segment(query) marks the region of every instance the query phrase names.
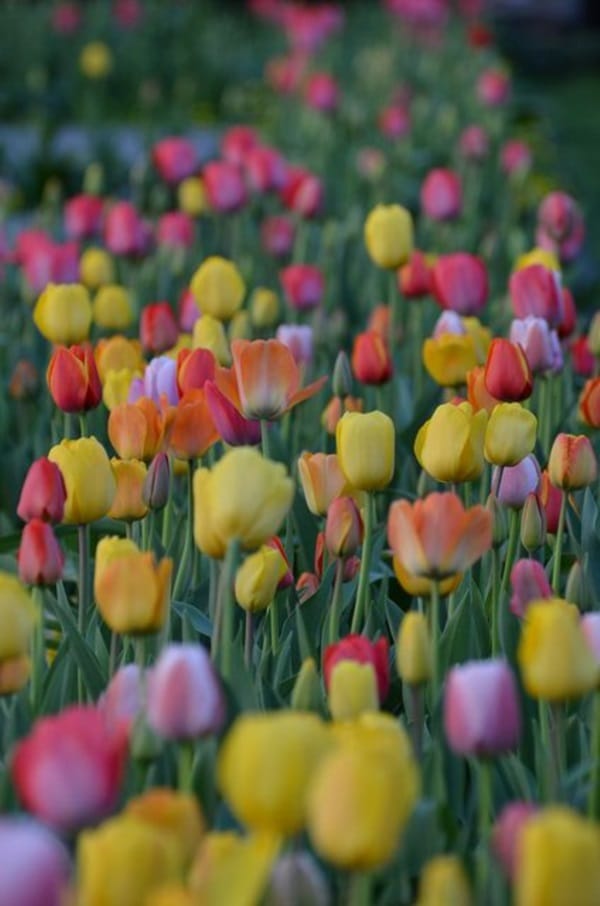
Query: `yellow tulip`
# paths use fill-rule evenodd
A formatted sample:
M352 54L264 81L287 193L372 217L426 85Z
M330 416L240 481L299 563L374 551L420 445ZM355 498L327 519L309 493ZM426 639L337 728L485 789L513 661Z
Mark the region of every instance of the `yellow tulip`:
M585 819L567 807L555 806L546 809L528 819L519 836L517 867L514 890L515 906L595 906L600 902L600 830L597 824Z
M471 906L473 901L466 872L461 862L456 856L448 855L433 857L425 866L420 877L418 897L415 906Z
M413 222L410 212L405 208L396 204L391 205L377 205L367 216L364 227L364 239L370 257L377 266L387 269L396 269L407 262L413 250Z
M478 359L474 337L468 334L443 334L435 338L427 338L424 343L422 353L423 362L427 371L435 382L443 387L456 387L466 383L467 373L478 364Z
M417 435L414 446L415 455L420 465L436 480L453 483L474 480L482 474L484 466L483 445L487 422L487 414L485 410L480 410L474 413L472 407L467 401L457 406L451 403L446 403L437 407L432 417L422 426Z
M164 558L156 565L153 553L141 551L132 540L113 537L103 537L97 545L94 584L95 600L105 622L114 632L137 634L156 632L162 627L167 616L170 599L170 586L172 570L172 559Z
M500 403L492 409L485 434L484 451L485 457L490 463L500 466L513 466L517 464L534 450L537 428L537 419L535 415L518 403Z
M197 900L192 893L182 884L176 882L160 887L147 896L143 906L198 906Z
M231 831L210 833L203 840L190 876L190 887L194 895L194 904L205 906L252 906L260 902L268 883L270 873L280 847L280 839L270 834L254 834L244 837Z
M336 428L336 444L338 460L342 471L352 488L367 491L381 490L389 484L393 476L395 457L395 436L394 425L391 419L381 411L377 410L369 413L346 412L339 421Z
M598 468L595 452L590 440L586 435L576 435L561 433L556 436L549 455L548 466L548 473L551 484L565 491L581 489L591 484L596 480Z
M599 675L599 666L586 642L581 627L577 608L561 599L556 598L531 603L528 607L521 634L517 655L525 689L532 697L550 701L562 701L583 696L596 687Z
M489 348L491 344L492 337L490 329L483 326L477 317L471 316L462 317L462 323L467 333L473 340L475 353L478 365L483 365L486 361Z
M559 260L555 253L539 247L536 247L530 251L519 256L516 261L514 268L515 271L521 270L534 264L540 264L549 269L559 273L561 269Z
M190 289L203 316L207 314L221 321L229 321L240 308L246 292L246 288L240 272L233 262L220 256L211 256L203 261L192 277L190 284Z
M237 571L235 579L235 596L238 603L244 610L255 613L266 609L274 599L278 584L287 571L287 564L279 550L263 544L255 553L248 556Z
M57 464L63 476L67 492L63 522L67 524L85 524L101 518L107 514L113 502L116 492L116 484L108 456L104 448L95 437L85 437L74 440L64 439L49 451L48 458Z
M88 337L92 319L92 308L87 288L79 284L69 284L61 285L49 284L37 301L33 314L33 320L41 334L49 341L56 344L69 345L80 343Z
M108 284L100 287L93 300L93 320L100 327L106 330L126 330L133 321L133 313L130 294L124 287L114 284Z
M103 401L107 409L111 411L118 406L128 401L131 384L135 377L141 377L140 371L132 371L126 368L115 370L110 370L105 376L103 386Z
M336 454L314 453L305 452L298 458L298 472L306 503L309 509L314 515L325 516L332 501L338 497L342 496L347 488L347 483Z
M31 638L36 624L39 618L39 613L30 595L22 584L14 575L4 572L0 572L0 663L8 662L21 657L29 652Z
M95 358L101 380L104 382L108 373L114 370L128 369L129 371L142 373L145 367L145 363L142 356L141 346L139 340L131 340L121 335L116 335L109 338L101 339L95 346Z
M412 597L431 597L433 584L430 579L410 573L395 555L393 558L393 566L394 572L398 581L404 590ZM462 580L462 574L457 573L442 580L437 583L439 592L442 597L450 594L457 589Z
M142 489L148 472L146 464L138 460L121 460L117 458L111 458L111 464L116 483L116 494L109 511L108 516L114 519L130 521L142 519L146 514L148 509L142 498Z
M123 815L107 821L95 829L83 831L78 838L77 858L78 902L91 906L145 906L147 896L162 885L179 879L185 860L175 837L129 815Z
M230 343L237 339L245 340L251 338L252 332L251 322L249 313L244 309L235 313L229 323L227 334Z
M193 338L192 345L194 349L199 348L206 348L212 352L221 366L229 366L231 363L231 354L225 330L221 321L206 313L195 322L193 330Z
M123 813L149 825L164 834L174 838L183 857L186 866L190 864L196 852L205 828L205 822L195 795L178 792L167 788L154 787L129 800Z
M237 539L245 550L255 550L277 533L292 503L294 491L294 486L283 465L265 458L254 448L238 447L227 452L211 470L198 469L194 477L194 530L196 542L200 549L212 557L221 557L230 542Z
M82 50L79 59L80 68L83 74L88 78L94 80L102 78L108 75L112 68L113 60L111 52L109 48L105 43L98 41L94 41L86 44Z
M351 719L366 711L377 711L379 707L379 699L375 672L371 664L363 664L350 660L342 660L335 665L330 676L328 696L329 710L334 720L339 721Z
M421 613L414 610L405 615L400 626L399 634L396 649L396 661L398 673L404 682L412 685L416 685L426 682L430 679L432 671L432 657L431 642L426 617Z
M250 302L250 317L253 325L259 329L271 327L276 324L279 316L279 298L275 292L265 287L257 287L252 294Z
M92 291L113 282L115 273L113 261L111 257L105 250L98 248L89 248L83 252L79 264L81 282Z
M201 178L192 176L185 179L179 184L177 191L179 209L193 217L197 217L206 212L208 206L203 182Z
M329 746L329 734L326 726L315 714L283 710L269 713L245 714L238 717L221 747L218 760L218 784L227 802L238 819L253 829L289 836L299 832L305 825L307 789L318 764Z

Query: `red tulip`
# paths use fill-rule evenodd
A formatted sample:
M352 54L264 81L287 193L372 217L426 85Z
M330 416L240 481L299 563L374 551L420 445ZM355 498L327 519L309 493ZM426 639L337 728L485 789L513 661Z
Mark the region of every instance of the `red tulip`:
M420 196L421 207L425 215L432 220L439 221L447 221L456 219L462 212L462 187L458 175L451 170L441 168L432 170L428 173L422 185Z
M284 216L274 215L266 218L261 225L260 235L261 237L261 244L264 251L276 258L283 258L290 254L293 247L295 234L295 228L293 222Z
M519 841L522 830L526 824L538 811L538 806L534 803L523 801L515 801L507 804L502 810L494 824L491 839L491 848L496 858L509 878L514 879L518 868L519 848Z
M271 191L278 191L285 185L287 177L287 164L282 154L274 147L258 145L249 150L244 159L243 164L248 183L252 190L259 193L265 193Z
M326 688L329 688L331 674L336 664L343 660L353 660L362 664L371 664L376 675L380 702L384 701L389 690L390 680L389 647L387 639L383 637L379 639L374 643L362 635L351 634L341 639L338 643L327 646L324 653L323 662L324 677Z
M28 585L52 585L62 578L65 558L55 534L50 524L35 517L24 527L17 556L20 579Z
M562 498L561 490L550 483L549 473L545 469L542 473L537 493L541 504L544 508L546 514L547 530L548 534L557 534L559 519Z
M58 523L62 521L67 493L65 483L61 472L58 466L43 456L32 463L25 479L17 507L17 513L20 519L26 522L37 518L53 523Z
M357 380L364 384L371 385L379 385L388 381L393 374L393 365L387 342L380 334L371 330L357 335L354 342L352 357L352 369Z
M162 179L169 184L176 184L195 173L198 165L198 157L193 144L185 138L179 137L167 137L156 143L152 150L152 161Z
M232 213L241 209L247 202L247 190L243 178L241 169L236 165L227 161L212 161L205 166L202 174L207 197L210 207L218 213Z
M171 307L168 302L157 302L147 305L142 311L140 321L140 338L143 348L155 355L162 353L174 346L178 338L179 330L175 316Z
M509 290L514 312L516 317L522 319L530 315L537 317L545 318L551 327L557 327L563 319L563 301L562 290L559 277L555 272L540 264L533 264L512 273L509 283Z
M193 245L195 238L195 225L193 219L188 215L183 212L177 211L163 214L158 220L156 236L158 245L174 249L180 248L185 250L189 248Z
M243 166L247 154L260 143L255 129L242 125L230 127L224 134L221 141L221 153L224 160L238 167Z
M562 287L562 317L557 326L557 330L558 336L562 339L569 338L576 328L577 314L575 302L572 292L566 287Z
M71 239L77 240L88 239L100 234L102 227L103 212L104 204L103 199L89 194L80 194L66 202L64 208L64 222L66 235Z
M232 446L257 445L261 440L261 430L260 421L245 418L233 400L213 382L207 381L205 385L205 392L207 404L216 429L224 442Z
M281 198L285 207L305 218L313 218L319 214L323 205L323 185L319 178L302 167L289 167L287 181L281 192Z
M572 342L570 348L574 373L584 377L589 377L593 375L596 363L595 357L590 348L587 336L581 336Z
M421 298L429 294L432 288L432 271L423 252L415 249L412 253L409 261L398 271L398 282L401 293L408 298Z
M216 361L212 352L207 349L199 348L194 350L184 349L180 350L177 359L177 384L181 394L193 389L202 389L206 381L214 381L216 367Z
M487 271L484 262L479 258L471 254L459 252L442 256L438 258L431 272L431 282L433 293L442 308L451 310L463 316L478 315L486 304L489 290Z
M82 412L95 408L102 400L102 387L92 347L86 344L82 346L75 345L70 347L57 346L50 360L46 377L49 390L54 402L62 411L70 413Z
M286 298L290 306L296 310L301 311L309 310L318 306L322 299L325 287L323 274L320 268L311 265L295 264L287 267L280 271L280 278Z
M523 349L518 345L502 338L495 338L490 345L485 366L484 382L487 390L494 398L506 402L517 402L527 398L531 395L533 388L533 376Z

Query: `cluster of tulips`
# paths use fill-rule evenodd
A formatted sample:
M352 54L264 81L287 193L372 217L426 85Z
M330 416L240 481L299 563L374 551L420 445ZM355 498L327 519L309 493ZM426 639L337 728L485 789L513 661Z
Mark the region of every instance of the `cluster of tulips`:
M252 0L250 10L289 50L267 61L263 88L280 117L281 141L268 145L259 130L244 123L223 130L217 158L203 163L187 138L171 135L152 145L147 166L164 209L102 195L99 168L88 169L85 188L39 226L21 230L2 252L7 286L16 302L7 327L24 332L6 358L15 448L26 453L15 492L19 531L0 540L0 905L14 906L256 906L266 904L595 906L600 900L600 610L597 431L600 426L600 315L577 310L577 263L584 251L584 217L577 201L559 188L536 196L532 150L511 128L511 83L471 2L455 20L443 0L389 0L374 11L380 44L363 45L359 25L333 4L305 6L286 0ZM385 84L389 106L353 110L350 89L332 68L339 39L357 47L372 104ZM446 62L470 90L439 112L433 79ZM418 79L400 84L388 44L406 49ZM410 169L423 173L417 192L389 196ZM427 128L436 122L443 133L426 144Z

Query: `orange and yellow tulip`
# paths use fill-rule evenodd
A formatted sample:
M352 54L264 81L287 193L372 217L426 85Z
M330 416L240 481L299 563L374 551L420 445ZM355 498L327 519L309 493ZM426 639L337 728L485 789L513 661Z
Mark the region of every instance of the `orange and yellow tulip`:
M167 445L173 418L173 408L167 409L160 408L149 397L142 397L134 403L124 403L117 406L111 411L108 421L108 433L110 441L121 459L139 459L148 462Z

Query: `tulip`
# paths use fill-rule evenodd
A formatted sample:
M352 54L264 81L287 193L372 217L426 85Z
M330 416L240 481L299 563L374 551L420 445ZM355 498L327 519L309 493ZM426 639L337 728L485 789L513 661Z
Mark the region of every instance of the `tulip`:
M454 311L461 315L478 315L484 307L488 297L489 290L487 272L484 262L475 256L465 253L455 253L441 256L437 259L431 271L431 281L433 294L442 308Z
M467 389L467 398L472 407L474 412L484 409L490 415L495 406L497 406L500 401L491 395L487 390L485 383L485 370L484 366L477 366L468 371L466 375Z
M267 902L281 906L292 906L303 903L313 906L330 906L331 902L328 883L324 872L313 857L305 852L290 852L279 857L271 873L267 898Z
M145 683L143 673L139 666L133 662L119 668L113 676L104 692L98 701L98 708L105 720L110 734L114 736L124 733L130 737L136 721L144 710L143 692L145 696Z
M229 321L242 305L246 290L244 282L235 264L227 259L215 256L206 259L196 271L191 280L190 287L199 308L203 315L209 315L223 321Z
M356 336L352 356L352 369L357 380L368 385L379 385L387 382L393 374L393 364L387 344L377 332L367 331Z
M172 421L173 414L161 409L149 398L142 397L136 402L117 405L110 413L108 421L108 436L113 446L121 459L137 459L149 461L167 444Z
M30 644L35 626L39 618L39 614L29 594L16 577L4 572L0 572L0 665L5 665L14 661L17 667L17 661L29 652Z
M547 532L550 534L556 534L558 530L561 506L563 495L560 489L553 486L550 480L547 469L542 472L538 490L538 494L540 502L545 511L547 524Z
M96 290L102 286L110 284L114 282L115 275L113 262L109 254L102 249L98 248L87 248L82 255L79 264L79 277L82 284L91 290Z
M492 492L504 506L514 509L522 508L529 494L536 492L540 482L541 474L540 467L534 455L528 455L514 466L495 467L492 474Z
M456 387L466 382L468 372L477 365L477 357L473 338L467 334L444 333L436 337L426 339L423 345L423 362L428 372L435 382L444 387Z
M465 159L476 163L486 159L489 152L490 142L488 134L483 127L473 124L465 128L461 134L459 140L459 149L462 155Z
M277 328L276 335L276 339L284 345L291 351L295 361L300 367L312 363L314 347L313 330L311 326L307 325L283 324Z
M337 454L311 453L305 452L298 458L298 472L302 488L308 508L314 515L325 516L331 504L336 498L341 497L346 489L346 480L341 470Z
M388 694L390 683L389 646L387 639L381 638L375 643L370 642L367 638L361 635L352 634L345 637L338 642L327 646L323 658L323 670L326 689L329 691L334 669L340 662L349 660L357 663L370 665L373 669L376 681L376 688L379 702L383 702Z
M380 268L395 270L407 262L412 252L413 246L413 225L412 218L408 210L398 205L378 205L369 213L364 226L364 238L368 253L374 263Z
M20 359L15 365L11 375L8 387L9 396L14 400L21 401L32 399L36 396L39 388L39 376L36 368L31 362L25 359Z
M237 165L224 161L212 161L203 168L202 176L207 199L211 209L220 214L233 213L241 209L247 202L248 196L241 170Z
M179 208L185 213L192 217L198 217L206 212L208 206L207 201L204 183L200 177L191 176L181 181L177 189L177 197Z
M578 413L581 420L590 427L595 428L600 427L600 377L586 381L579 398L578 409Z
M538 495L539 491L539 485L536 493L530 493L527 497L524 504L521 517L521 528L520 532L521 542L527 551L531 554L545 543L547 532L547 523L545 510Z
M78 892L81 902L106 906L145 906L153 892L169 882L179 880L183 871L185 860L181 845L174 835L165 834L163 830L129 815L124 814L105 822L97 828L82 833L78 840L77 859ZM132 871L132 865L136 865L136 870Z
M594 373L596 362L596 358L589 344L587 336L582 336L572 342L570 348L573 370L575 374L585 377L591 377Z
M361 664L355 661L344 660L337 663L330 673L328 693L328 702L329 710L334 721L341 721L350 720L364 713L377 711L379 704L376 677L372 665L367 663Z
M447 596L457 589L462 580L462 574L454 574L438 583L426 578L417 576L409 572L398 559L395 555L393 558L393 567L394 573L399 583L406 592L412 597L431 597L433 593L433 586L435 585L441 597Z
M403 681L411 685L419 685L426 682L430 679L432 671L431 644L426 617L418 611L411 611L404 616L401 623L396 648L396 664L399 675Z
M523 349L518 345L502 338L497 338L492 341L488 354L485 366L485 386L488 392L497 399L507 402L518 402L531 396L533 385L533 376Z
M133 312L129 293L124 287L113 284L108 284L100 287L94 298L92 308L93 320L96 325L106 330L115 331L126 330L133 321Z
M336 430L336 444L339 463L342 471L349 483L354 489L368 491L380 490L386 487L392 479L394 470L395 436L393 421L386 415L378 410L365 414L347 411L338 422Z
M548 322L543 318L528 316L522 320L514 320L511 325L509 341L520 346L524 352L533 375L559 371L562 367L562 354L557 333L548 327Z
M314 714L281 710L267 713L245 714L237 718L219 750L217 777L219 788L236 817L254 830L290 836L303 829L306 818L306 801L309 787L319 763L326 752L329 744L328 731L320 719Z
M221 152L224 159L229 162L238 166L242 166L247 153L259 144L259 140L258 135L252 127L241 125L235 125L226 130L221 140Z
M193 175L198 165L197 155L193 144L185 138L177 137L166 137L155 144L152 149L152 161L162 179L169 184L176 184Z
M35 517L24 527L17 556L20 580L29 585L48 585L56 583L62 577L65 558L51 525Z
M287 574L287 564L279 549L274 549L267 545L263 545L254 553L247 557L242 565L237 571L235 579L235 597L239 605L247 612L254 613L265 610L273 601L280 581Z
M68 238L74 240L90 239L97 235L101 232L104 203L103 199L92 195L80 194L69 199L64 206L64 222L65 232Z
M176 406L169 437L169 448L174 455L180 459L191 460L204 456L209 449L219 440L219 434L213 422L205 391L196 389L187 391Z
M576 490L588 486L596 480L597 474L597 460L589 438L584 435L573 435L561 433L556 436L550 452L548 463L548 471L550 483L564 491Z
M142 500L147 507L153 510L159 510L166 506L169 497L171 468L168 455L164 452L159 452L152 460L146 474L142 487Z
M179 211L172 211L162 215L157 223L156 234L156 239L158 246L171 251L180 249L185 251L193 246L195 238L195 227L193 219L186 213Z
M3 855L0 871L0 902L5 906L61 906L66 902L70 878L70 862L68 850L61 841L40 823L20 816L5 816L0 819L0 845Z
M67 491L62 473L57 465L46 458L42 457L32 463L25 478L17 507L17 514L22 521L27 522L35 518L54 523L62 521Z
M261 243L262 249L273 257L278 259L287 257L292 250L294 242L295 230L294 225L287 217L274 215L265 218L261 225L260 231Z
M515 466L533 451L535 445L537 425L537 420L534 414L517 403L500 403L493 410L490 416L485 433L484 454L487 461L498 466Z
M514 801L507 804L502 810L495 822L491 839L491 847L494 854L508 878L514 880L516 875L521 842L521 835L526 825L532 817L536 815L539 807L532 803L523 801Z
M509 75L502 70L489 68L483 71L477 81L476 88L477 97L485 106L493 108L504 106L509 100L511 92L511 84Z
M188 793L179 792L166 788L153 788L129 800L122 815L130 816L151 827L161 831L166 838L171 838L176 841L183 863L187 867L191 864L198 848L204 831L204 820L196 797Z
M484 410L474 413L469 403L462 403L457 406L447 403L437 407L432 417L422 426L417 435L414 446L415 455L420 465L436 480L453 483L474 480L482 474L484 466L483 453L484 433L486 437L487 414Z
M514 888L516 906L567 906L573 902L581 906L594 906L600 899L600 832L596 824L583 818L569 808L562 806L555 806L543 810L528 819L520 834Z
M124 769L125 749L121 738L107 734L104 719L98 710L91 706L72 706L54 716L39 718L28 735L17 744L12 761L12 777L19 798L28 811L59 832L68 833L97 821L109 813L115 806ZM48 784L48 777L53 777L53 782Z
M279 299L276 293L265 287L257 287L253 293L250 302L250 317L253 326L259 329L265 329L274 326L278 320L279 314Z
M60 468L67 492L63 518L64 523L81 525L100 519L108 513L116 493L116 484L106 451L95 437L83 437L76 440L65 439L51 448L48 458Z
M96 344L95 353L96 362L101 380L104 382L108 373L115 370L126 369L132 372L142 372L145 364L142 357L140 343L136 340L130 340L122 336L116 336L101 340Z
M242 416L240 412L241 405L235 381L228 383L227 394L215 384L209 381L205 386L206 401L214 424L219 434L225 443L234 446L255 445L261 442L261 430L260 421L247 419Z
M145 306L142 311L140 321L140 338L143 348L154 355L159 354L171 348L177 341L179 330L173 310L168 302L158 302Z
M359 509L354 500L349 497L339 497L332 501L328 509L325 531L325 542L327 550L331 556L345 559L356 554L363 540L363 524Z
M113 632L139 634L154 632L161 628L167 616L169 604L172 561L165 557L156 565L153 553L140 551L132 540L104 536L97 546L94 582L94 593L97 605L103 618Z
M510 278L509 290L514 312L517 318L525 318L531 316L544 318L548 323L550 327L556 327L562 319L563 310L562 303L562 294L559 277L555 272L540 264L533 264L513 272Z
M225 701L220 683L207 651L199 644L171 644L164 648L149 675L147 695L147 715L149 724L162 738L176 740L190 740L219 732L225 720Z
M304 96L308 106L323 113L330 113L335 111L339 105L340 93L336 82L329 73L321 72L316 72L311 75L306 83Z
M562 192L552 192L544 198L538 210L538 222L536 234L536 241L543 247L551 250L560 256L561 261L570 262L578 256L585 240L585 225L581 210L572 197Z
M559 702L581 697L596 687L599 674L599 667L585 640L580 624L577 608L561 599L554 598L530 603L523 626L517 656L525 689L533 697L552 702Z
M102 391L102 396L103 402L109 412L110 412L118 406L128 402L130 397L133 393L138 379L143 384L139 372L133 372L128 369L112 370L106 374Z
M456 906L471 906L472 900L468 877L460 860L454 855L440 855L432 858L425 864L419 882L418 898L414 906L441 906L445 904Z
M408 298L421 298L428 295L431 291L432 276L430 267L427 258L421 251L414 249L407 263L402 266L398 275L399 287L402 294Z
M516 682L509 666L504 661L499 660L473 661L451 668L446 679L444 695L444 724L446 736L451 749L456 753L464 756L489 757L505 753L518 745L521 725Z
M325 288L325 283L323 274L319 267L303 264L293 264L280 271L279 275L286 299L291 308L297 311L309 311L319 306L322 300Z
M460 216L463 204L462 197L462 188L460 180L457 174L450 170L440 168L429 171L422 185L420 195L421 208L426 217L435 221L446 221L453 220Z
M106 214L104 226L104 241L107 248L111 253L120 256L135 256L143 253L146 242L144 231L144 225L137 210L133 204L124 201L115 203Z
M187 391L194 389L202 389L207 381L214 380L216 369L216 363L214 355L209 350L199 348L192 350L182 349L177 355L177 383L179 390L182 395Z
M260 902L267 886L270 871L280 849L280 840L272 834L251 834L243 837L232 831L216 832L212 831L203 838L190 874L190 888L192 892L192 902L253 903ZM190 902L177 906L191 906Z
M91 80L96 80L105 78L110 72L112 68L112 55L110 50L107 45L100 41L91 41L84 46L79 57L79 65L82 73Z
M231 356L228 342L223 323L217 319L209 315L204 315L196 321L193 331L193 349L201 348L209 350L214 356L216 361L221 365L227 366L231 364Z
M47 371L47 381L49 390L54 402L62 411L72 413L86 411L96 407L102 399L102 387L91 347L87 344L83 346L73 346L69 349L62 346L57 347L52 356Z
M179 399L179 392L177 376L177 364L175 360L162 354L152 359L145 370L143 380L143 391L142 395L151 399L158 405L165 399L166 403L176 407ZM136 397L129 401L134 402Z
M284 187L287 179L287 164L282 154L274 147L258 145L249 149L244 158L243 165L248 183L253 191L259 193L265 193L271 191L278 191Z
M574 297L570 290L566 287L562 287L562 292L563 310L562 317L557 327L558 336L561 340L569 338L573 333L577 326L577 312Z
M194 477L194 496L195 506L194 525L195 537L198 547L210 556L222 557L229 543L237 539L245 550L257 549L277 532L292 502L294 489L283 465L267 459L255 450L247 447L240 447L229 451L210 469L198 469Z
M334 396L325 408L321 416L321 423L323 427L329 435L335 436L338 424L343 415L347 412L355 412L359 413L363 411L364 404L362 400L351 396L347 395L342 398Z
M67 345L80 343L88 338L92 317L92 308L88 291L85 287L79 284L57 285L50 283L39 297L33 313L34 322L42 335L52 343Z
M411 123L409 110L405 107L398 104L395 104L382 110L378 116L378 126L380 131L385 137L396 140L404 138L410 131Z
M288 167L287 180L280 193L282 202L286 208L303 218L308 219L316 217L323 207L324 193L322 181L315 175L302 167Z

